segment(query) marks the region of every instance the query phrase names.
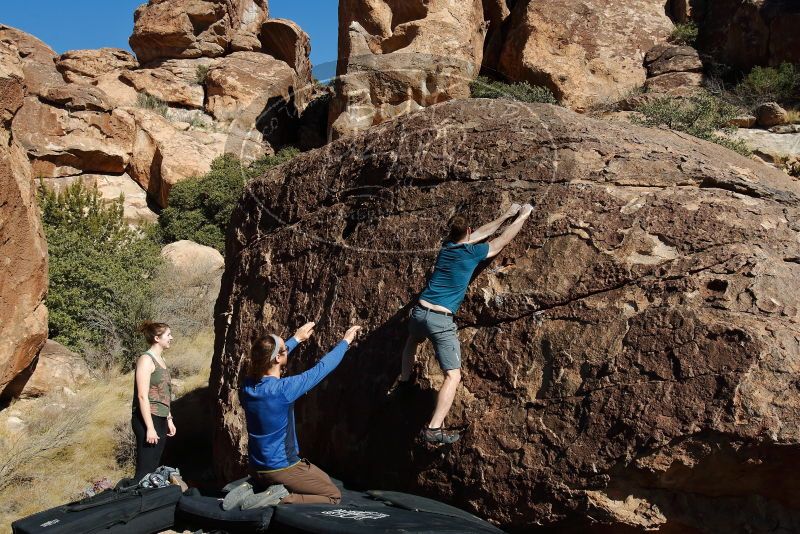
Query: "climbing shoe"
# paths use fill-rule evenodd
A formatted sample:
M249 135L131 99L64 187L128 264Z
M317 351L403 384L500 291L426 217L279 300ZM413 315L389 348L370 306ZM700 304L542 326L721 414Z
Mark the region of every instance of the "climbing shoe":
M442 428L432 428L426 427L421 432L420 436L422 440L429 443L452 444L459 440L461 436L459 432L451 430L446 430Z
M267 490L249 495L241 502L241 509L245 510L277 505L285 497L289 495L289 491L282 485L271 485Z
M246 499L254 494L252 484L249 482L244 482L229 491L223 500L222 506L223 510L228 511L240 507L245 500Z
M401 380L399 374L398 376L388 390L387 389L386 396L389 397L394 397L409 392L411 388L413 381L413 377L407 380Z

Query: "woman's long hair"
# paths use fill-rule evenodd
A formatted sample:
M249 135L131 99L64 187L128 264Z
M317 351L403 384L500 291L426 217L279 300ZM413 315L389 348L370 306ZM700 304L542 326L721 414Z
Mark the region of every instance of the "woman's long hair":
M247 377L255 381L259 380L266 375L273 362L271 357L276 345L275 340L269 335L257 339L251 350L247 370Z
M170 328L168 324L164 323L148 321L145 321L136 329L143 334L147 342L152 345L156 342L156 337L160 336Z

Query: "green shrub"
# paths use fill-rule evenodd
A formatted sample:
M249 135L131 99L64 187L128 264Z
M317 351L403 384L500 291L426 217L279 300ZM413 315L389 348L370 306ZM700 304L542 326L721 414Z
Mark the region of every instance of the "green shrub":
M137 97L137 103L138 107L152 110L165 117L166 117L168 110L168 105L160 99L148 93L139 93Z
M728 132L734 130L727 125L738 113L738 109L734 106L707 93L700 93L687 99L680 99L669 97L660 98L640 106L636 109L645 117L636 121L647 126L666 126L671 129L684 132L699 138L719 144L744 155L749 155L750 151L742 141L733 140L718 134L719 131Z
M499 81L492 80L484 76L480 76L470 84L471 94L472 98L507 98L523 102L556 104L557 102L552 92L548 88L540 86L532 86L527 82L523 82L510 84Z
M692 21L689 22L676 24L670 36L669 41L675 44L682 45L695 46L699 31L697 25Z
M734 89L734 93L748 105L757 105L768 101L783 102L790 100L795 96L800 85L800 72L794 64L784 62L778 67L754 67L750 72Z
M195 72L197 84L202 85L204 84L207 78L208 72L209 74L210 67L206 65L198 65Z
M273 156L266 156L245 167L236 157L228 154L218 158L213 162L210 172L201 177L182 181L176 184L170 191L167 208L163 210L159 218L161 237L166 243L186 239L224 251L225 234L230 217L247 181L263 173L268 169L289 160L300 152L294 147L283 149Z
M112 361L107 361L107 365L119 365L129 368L142 344L135 329L142 319L148 318L153 289L151 279L161 263L159 246L141 231L130 227L123 219L123 198L109 202L100 197L96 187L91 189L77 181L58 194L41 184L40 189L40 204L43 224L48 244L49 266L49 289L46 301L49 311L49 337L75 350L113 346L119 348Z

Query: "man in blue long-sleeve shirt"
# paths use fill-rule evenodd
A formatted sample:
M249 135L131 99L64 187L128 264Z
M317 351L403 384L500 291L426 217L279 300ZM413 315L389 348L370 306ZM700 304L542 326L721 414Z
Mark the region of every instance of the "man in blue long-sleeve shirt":
M301 459L295 429L294 402L318 384L339 365L360 327L354 326L347 330L340 342L312 368L299 375L283 377L289 354L299 343L305 341L312 335L314 323L307 323L297 331L293 337L286 342L276 335L266 336L256 341L252 349L246 378L240 393L240 401L246 414L250 471L255 486L266 487L283 484L290 493L281 500L281 504L304 503L338 503L342 495L326 473L306 460Z

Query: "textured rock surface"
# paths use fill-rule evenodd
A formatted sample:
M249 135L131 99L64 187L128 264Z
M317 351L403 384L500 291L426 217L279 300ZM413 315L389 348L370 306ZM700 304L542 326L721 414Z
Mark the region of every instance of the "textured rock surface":
M561 102L575 110L584 110L595 103L619 100L632 90L643 86L647 73L642 65L645 53L656 45L664 42L672 29L672 23L665 13L664 0L612 0L596 1L568 0L557 2L542 2L523 0L517 2L512 12L498 67L499 71L512 80L523 80L550 88Z
M469 96L469 82L477 76L482 60L485 29L482 2L478 0L455 2L444 0L419 1L344 0L339 3L339 60L337 67L336 95L329 111L333 138L363 130L371 126L442 101Z
M800 486L785 470L800 457L796 371L800 363L800 296L796 283L800 270L800 185L789 177L718 146L680 134L590 119L559 107L483 100L448 102L303 155L250 184L234 214L228 238L225 276L215 312L217 335L210 387L215 400L215 456L218 473L229 480L244 471L246 435L236 393L241 359L257 335L273 331L287 336L306 319L319 321L314 339L294 353L290 373L307 368L353 323L363 324L367 332L333 375L296 405L301 452L335 474L362 485L412 489L454 502L518 532L529 531L535 525L583 528L607 523L612 533L660 526L673 532L767 530L777 522L789 530L798 528ZM413 442L430 411L442 377L428 344L420 353L418 386L407 398L388 401L383 394L399 370L409 304L422 287L450 214L466 209L478 224L488 221L512 201L535 201L536 211L519 236L499 257L477 271L459 316L465 377L448 424L471 423L465 437L449 449L430 450Z
M219 57L230 51L233 40L241 44L237 48L241 49L243 42L257 43L257 35L261 24L268 19L267 0L151 0L136 10L134 31L128 42L141 64L145 64L156 60L174 58Z
M759 105L755 112L758 125L766 128L770 128L774 126L785 124L787 121L788 116L787 111L778 104L774 102L770 102Z
M758 156L764 160L771 163L779 163L785 160L800 159L800 133L783 133L779 134L759 129L739 129L729 134L736 139L743 140L753 151Z
M81 356L53 340L47 340L40 353L31 377L28 380L21 394L21 398L39 397L55 391L62 391L65 387L74 390L91 379L88 367Z
M134 131L132 122L128 121L118 110L111 112L90 111L52 106L44 103L38 97L28 97L13 121L14 136L27 151L36 177L54 177L76 175L83 172L106 173L121 173L125 171L130 159ZM69 89L84 100L91 100L93 87L74 85Z
M23 73L26 88L28 93L38 95L44 93L50 88L63 84L63 78L55 68L56 53L44 43L31 35L0 23L0 49L5 49L3 57L17 56Z
M290 90L294 84L294 70L284 62L265 54L253 52L236 52L219 60L217 64L209 70L206 81L207 93L206 111L220 121L230 123L235 121L250 128L256 128L256 121L271 100L276 98L282 101L288 98Z
M294 69L297 75L297 82L295 86L296 91L304 86L312 83L312 69L309 58L311 47L309 36L293 21L286 19L270 19L263 24L259 33L259 37L261 44L261 51L285 62Z
M796 30L800 21L800 6L797 2L784 0L716 0L712 2L705 2L703 8L694 10L693 17L697 20L700 29L697 44L700 51L713 56L716 61L747 72L755 65L778 65L784 61L792 63L800 62L800 37Z
M19 394L26 378L17 378L28 369L47 338L47 310L44 303L47 286L47 250L35 200L35 189L30 167L24 151L12 137L10 129L12 117L22 105L25 92L22 63L14 53L15 62L0 51L0 267L2 274L0 285L0 384L0 399L4 400Z
M90 83L97 78L117 71L134 69L138 67L138 63L133 55L123 49L113 48L103 48L99 49L75 50L66 52L59 57L56 63L56 67L68 83Z
M195 135L177 130L171 123L161 116L151 111L137 108L128 108L114 111L135 125L135 133L130 164L127 172L160 206L166 207L169 191L174 184L189 177L200 176L209 172L212 160L225 153L225 137L223 133L217 137L199 132Z
M161 252L162 257L170 263L175 268L182 272L188 273L196 269L204 272L211 273L217 271L222 271L224 267L224 260L222 254L212 247L205 246L188 240L182 240L166 245Z
M198 67L210 68L215 61L205 58L200 58L196 60L167 60L157 64L152 68L147 68L125 71L121 75L121 79L129 84L139 93L146 93L156 97L170 105L188 108L203 109L205 95L203 86L198 80Z

